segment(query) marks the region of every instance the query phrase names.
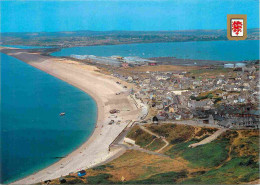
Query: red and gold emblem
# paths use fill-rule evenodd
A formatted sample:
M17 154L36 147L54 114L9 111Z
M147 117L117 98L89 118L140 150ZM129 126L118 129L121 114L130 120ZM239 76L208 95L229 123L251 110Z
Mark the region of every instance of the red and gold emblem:
M229 40L245 40L247 37L247 17L246 15L230 14L228 15L227 16L227 36Z

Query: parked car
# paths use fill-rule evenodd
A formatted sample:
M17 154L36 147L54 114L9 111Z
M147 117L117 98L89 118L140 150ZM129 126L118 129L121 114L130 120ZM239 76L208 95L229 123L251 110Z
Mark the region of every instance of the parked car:
M109 111L111 114L119 113L120 111L116 109L113 109Z
M107 124L111 125L116 121L112 120Z

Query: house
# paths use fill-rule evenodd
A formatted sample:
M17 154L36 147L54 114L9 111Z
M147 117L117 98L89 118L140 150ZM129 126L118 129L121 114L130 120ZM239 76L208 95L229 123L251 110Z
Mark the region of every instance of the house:
M174 113L175 112L174 107L169 107L169 113Z
M158 124L158 120L157 116L154 116L152 119L153 123Z
M219 122L218 125L228 128L230 128L232 125L232 123L230 119L226 119L224 120Z
M120 64L122 65L121 66L125 68L129 67L129 64L125 62L124 62Z
M192 101L188 102L188 107L193 108L205 108L214 104L211 100L205 100L201 101L191 100Z
M181 118L182 116L178 114L175 114L174 116L176 120L181 120Z
M166 120L166 119L168 115L165 113L160 113L159 115L158 113L156 117L159 119L157 120Z
M128 76L127 80L128 82L132 82L133 80L134 79L130 76Z
M158 75L157 77L156 75L156 80L159 80L157 81L162 80L166 80L170 77L163 75Z
M156 109L162 110L164 106L161 102L160 104L156 104Z
M239 103L244 103L245 102L245 98L239 97L238 100Z
M210 116L209 114L208 123L210 124L214 124L215 123L214 120L212 113Z
M152 66L156 66L157 64L157 62L153 61L147 63L149 64L147 65Z

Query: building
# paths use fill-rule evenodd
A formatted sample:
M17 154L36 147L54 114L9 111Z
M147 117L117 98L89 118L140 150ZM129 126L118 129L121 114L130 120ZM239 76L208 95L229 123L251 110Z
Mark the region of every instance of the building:
M129 67L129 64L125 62L124 62L120 64L122 65L121 66L125 68Z
M150 66L156 66L157 64L157 62L153 61L149 61L148 64Z
M224 64L224 68L234 68L236 66L234 64L228 63L229 64Z
M236 63L235 66L237 68L241 68L246 66L246 64L244 63Z

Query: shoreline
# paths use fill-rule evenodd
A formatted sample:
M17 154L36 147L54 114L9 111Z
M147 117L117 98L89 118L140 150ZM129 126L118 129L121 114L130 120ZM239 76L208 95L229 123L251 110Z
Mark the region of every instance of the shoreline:
M172 41L165 41L167 40L159 41L141 41L135 42L111 43L96 44L88 45L90 44L81 45L65 46L63 47L55 45L48 46L42 45L25 45L25 43L21 44L14 44L10 45L10 47L14 45L21 46L25 46L32 47L30 46L45 47L49 47L61 49L67 48L80 47L98 46L123 45L139 44L160 43L181 42L203 42L220 41L231 41L227 39L214 39L208 40L202 39L200 40L186 40L180 41L182 40ZM258 40L260 39L250 38L245 39L248 40ZM0 47L7 47L4 45L0 45ZM254 29L259 29L257 28L251 28ZM7 46L10 44L6 44Z
M116 78L96 72L97 68L93 66L83 65L78 62L65 59L59 59L52 57L33 53L29 53L25 50L21 49L1 48L0 51L8 55L16 58L32 66L66 82L82 90L93 98L97 105L97 120L95 128L87 141L65 157L51 165L28 176L12 183L13 184L30 184L39 182L60 177L76 171L94 166L116 155L121 152L122 154L122 149L109 152L108 148L111 142L114 140L127 124L129 120L137 120L139 110L135 108L134 104L128 96L124 92L121 96L116 96L115 93L124 91L123 87L115 83ZM109 110L113 109L118 107L123 108L127 107L130 111L126 112L121 111L118 115L118 120L122 120L120 125L115 124L111 125L106 124L112 119L107 118L110 116ZM120 97L119 101L115 99Z

